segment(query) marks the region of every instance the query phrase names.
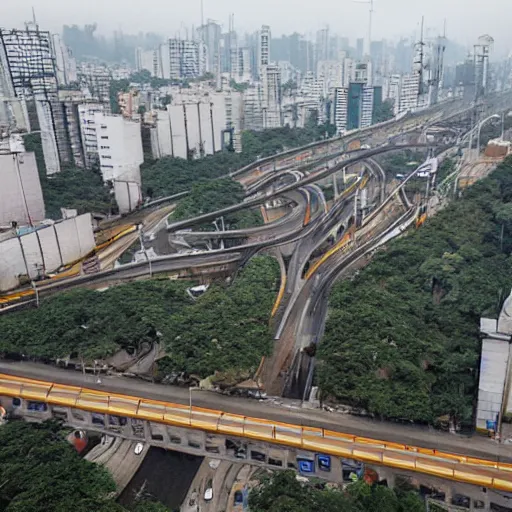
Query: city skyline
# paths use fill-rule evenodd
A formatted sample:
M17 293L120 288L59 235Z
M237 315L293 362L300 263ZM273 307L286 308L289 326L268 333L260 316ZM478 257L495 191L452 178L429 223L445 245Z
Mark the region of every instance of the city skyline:
M82 25L98 22L98 33L107 34L117 29L127 33L155 32L167 37L184 37L200 25L201 19L200 1L180 5L178 14L167 4L154 0L150 3L135 4L121 10L119 0L106 3L93 0L84 4L70 6L60 0L21 0L1 12L2 26L19 28L32 17L32 6L42 28L60 33L64 24ZM467 4L460 0L447 3L440 0L432 0L427 6L419 2L409 2L406 10L398 0L376 0L374 6L372 36L373 40L407 37L419 38L421 17L425 17L426 35L434 36L442 33L445 19L448 37L469 49L480 35L488 33L494 37L496 57L507 55L512 45L505 16L489 16L505 8L505 0L492 0L484 4ZM321 0L301 5L301 9L297 9L287 0L280 2L278 7L269 0L263 0L257 4L245 2L234 5L222 0L214 5L204 2L203 20L212 19L223 25L225 31L228 27L229 14L233 13L235 30L242 33L257 30L261 24L270 24L273 37L296 32L313 39L316 31L329 24L331 33L355 39L368 36L368 5L364 2L346 1L334 4L328 0ZM333 16L333 8L339 11L340 16ZM463 24L459 18L462 12L464 16Z

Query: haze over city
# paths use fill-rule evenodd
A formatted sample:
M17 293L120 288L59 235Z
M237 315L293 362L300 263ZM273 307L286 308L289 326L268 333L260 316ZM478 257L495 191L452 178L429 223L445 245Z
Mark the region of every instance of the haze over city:
M0 511L49 512L512 512L512 39L507 0L229 0L0 0Z
M155 32L168 36L174 36L181 31L181 37L185 37L185 30L200 24L200 2L168 2L164 0L151 0L143 2L125 2L121 0L92 0L85 2L58 0L21 0L14 3L2 2L0 17L3 25L21 27L31 16L31 10L33 6L39 23L47 29L59 32L64 24L75 24L98 23L98 32L105 33L120 29L126 33ZM442 32L445 18L448 37L469 48L473 45L478 36L488 33L494 37L496 53L502 54L509 51L512 41L507 13L510 5L507 0L491 0L484 2L468 2L464 0L432 0L428 2L417 0L375 0L374 7L373 39L396 38L402 36L418 36L421 16L425 15L425 26L431 30L431 36ZM351 38L362 37L367 34L368 4L347 0L318 0L310 2L298 2L291 0L243 0L236 2L225 0L204 0L204 19L213 19L227 27L229 16L232 12L235 17L235 26L238 31L252 31L263 24L270 24L274 35L296 32L308 35L328 24L332 32Z

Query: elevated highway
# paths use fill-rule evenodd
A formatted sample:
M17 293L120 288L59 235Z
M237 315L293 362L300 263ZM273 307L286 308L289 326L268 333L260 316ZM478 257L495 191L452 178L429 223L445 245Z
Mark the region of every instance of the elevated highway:
M104 378L101 385L89 382L85 387L83 375L27 363L15 364L0 363L0 403L11 414L37 421L57 416L72 426L107 432L129 439L143 439L157 445L167 441L178 449L206 449L206 445L215 446L220 457L227 457L224 439L238 439L249 443L295 450L296 457L323 454L338 458L348 458L361 461L371 465L416 473L508 492L512 492L512 447L498 446L486 439L472 438L470 443L464 437L431 432L423 428L389 424L317 411L312 415L302 410L270 406L264 403L230 398L206 392L194 396L194 405L189 404L188 390L148 384L122 379ZM259 457L253 460L252 449L247 463L255 463ZM41 380L43 376L52 380Z

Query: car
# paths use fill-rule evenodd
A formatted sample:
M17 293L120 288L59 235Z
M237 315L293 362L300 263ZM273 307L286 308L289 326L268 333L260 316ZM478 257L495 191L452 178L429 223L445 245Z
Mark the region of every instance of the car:
M213 487L212 480L210 479L207 484L206 489L204 495L204 501L211 501L213 497Z
M234 495L234 504L235 506L243 504L243 493L241 490L237 490Z
M141 442L137 443L134 449L134 453L137 455L140 455L142 452L144 448L144 447L143 443L139 443Z

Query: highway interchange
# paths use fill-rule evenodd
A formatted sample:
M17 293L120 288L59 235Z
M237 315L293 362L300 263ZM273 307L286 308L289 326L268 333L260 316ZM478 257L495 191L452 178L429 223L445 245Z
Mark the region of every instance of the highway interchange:
M261 367L259 377L270 395L286 394L294 399L256 401L199 391L194 394L194 406L202 407L277 421L322 428L379 439L459 453L487 459L512 462L512 447L496 444L480 437L472 437L470 444L467 437L435 431L426 427L376 421L371 419L316 410L312 413L299 407L311 387L314 358L304 356L303 349L321 340L327 312L327 298L332 283L344 273L352 272L367 260L373 251L386 240L401 233L416 218L416 207L402 194L398 194L395 185L386 183L385 176L375 157L386 152L409 147L428 147L417 142L401 146L392 144L393 136L409 131L419 131L429 124L428 117L419 117L414 124L408 119L376 129L360 140L371 144L373 149L342 155L338 152L296 169L301 174L293 176L288 169L276 169L270 176L265 175L251 188L252 193L243 204L192 219L167 225L170 236L181 237L192 245L206 236L203 232L181 231L211 221L240 209L259 206L273 199L280 199L293 206L278 220L261 227L233 232L208 232L207 237L213 240L233 238L244 243L235 247L191 254L183 253L102 271L96 274L64 279L42 286L39 291L40 296L78 287L102 288L122 282L165 274L175 274L186 268L206 269L221 268L234 270L259 251L270 250L280 259L281 269L285 271L283 301L276 316L275 352ZM185 389L146 383L121 377L103 377L100 385L90 376L27 362L18 363L0 362L0 373L120 393L188 405L190 393ZM347 188L327 212L321 191L312 187L315 183L358 163L364 164L357 178L347 183ZM357 200L366 187L367 203L374 206L361 221L357 223ZM320 260L320 264L309 261L315 250L330 238L335 242L328 255ZM178 198L174 197L152 203L147 212L155 211ZM454 111L445 110L443 119L466 112L467 108L459 108ZM237 179L254 171L254 165L232 175ZM113 249L109 254L109 265L117 253ZM374 139L384 144L375 147ZM157 215L159 224L163 217Z

